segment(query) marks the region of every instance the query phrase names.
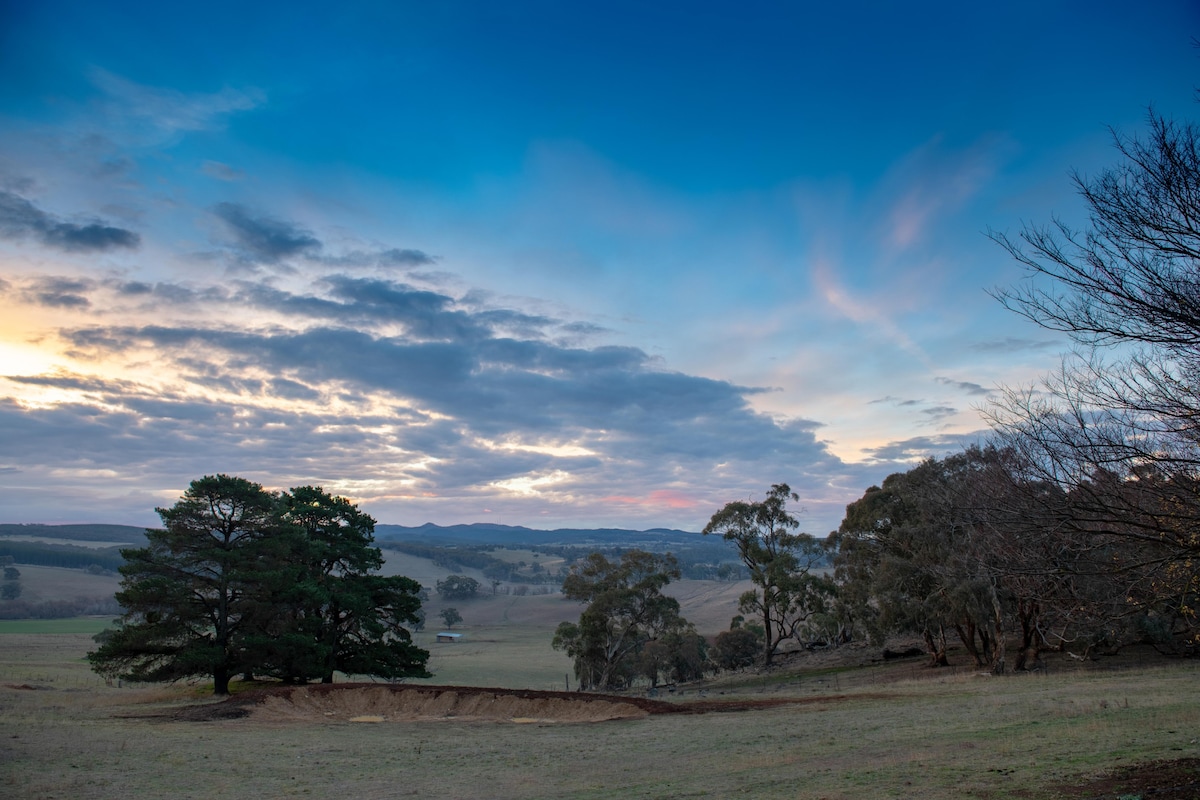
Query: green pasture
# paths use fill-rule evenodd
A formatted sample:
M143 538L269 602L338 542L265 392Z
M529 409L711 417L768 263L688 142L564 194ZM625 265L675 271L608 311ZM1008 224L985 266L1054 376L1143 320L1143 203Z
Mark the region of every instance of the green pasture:
M236 720L183 723L169 714L183 705L212 702L208 680L162 686L132 686L106 681L90 671L84 656L109 618L0 621L0 798L86 797L101 800L134 797L216 798L353 797L622 798L922 798L928 800L1066 797L1063 789L1115 768L1166 759L1200 758L1200 703L1198 663L1155 661L1150 654L1088 664L1050 659L1047 672L996 678L978 675L955 653L956 669L928 670L919 660L874 662L865 643L827 654L810 654L770 674L730 674L659 696L679 703L728 699L786 701L784 705L734 712L660 716L615 722L519 724L457 720L370 724ZM436 643L437 615L445 603L434 597L427 608L432 625L414 638L431 653L432 678L418 683L561 690L571 669L569 659L549 646L557 623L578 617L580 606L559 596L486 595L454 604L464 617L458 643ZM738 586L681 581L677 589L688 616L705 621L706 630L725 626Z
M754 710L597 723L489 723L453 720L399 723L257 722L254 718L200 723L173 720L168 713L182 705L210 701L195 685L119 689L91 676L82 657L92 643L86 633L13 633L0 641L0 797L174 798L392 797L585 798L912 798L1055 798L1061 789L1116 767L1163 759L1200 757L1200 708L1194 663L1062 671L999 678L889 665L780 674L770 683L731 677L711 684L705 698L795 698L795 704ZM465 641L433 654L440 682L533 685L542 680L522 677L521 662L553 683L554 655L535 631L525 633L480 625ZM700 693L693 688L677 702L688 702Z
M528 548L495 548L487 553L497 559L508 563L517 564L523 561L528 565L539 563L548 571L553 572L560 568L565 563L565 559L561 556L548 554Z
M564 690L564 676L572 671L571 661L562 653L551 649L552 632L538 627L530 628L511 626L475 626L468 628L455 627L455 631L463 634L462 640L452 643L440 643L435 640L436 630L427 630L414 636L415 642L430 652L429 669L434 675L432 679L412 681L418 683L553 690Z
M9 634L85 634L94 635L112 624L112 617L81 617L79 618L41 620L37 619L9 620L0 620L0 635Z

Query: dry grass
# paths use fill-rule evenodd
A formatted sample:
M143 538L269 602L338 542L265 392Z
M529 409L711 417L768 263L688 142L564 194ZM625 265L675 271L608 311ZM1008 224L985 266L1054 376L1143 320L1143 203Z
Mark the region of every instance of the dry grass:
M928 671L915 662L849 666L847 656L868 656L867 649L806 656L795 665L802 671L725 677L708 684L706 699L795 699L803 703L745 711L580 724L529 722L520 726L478 721L395 721L365 700L344 720L320 723L254 719L186 723L172 713L189 704L210 701L205 684L134 689L110 686L89 671L83 655L93 646L88 633L0 633L0 798L275 797L712 798L991 798L1060 796L1056 787L1128 765L1157 760L1200 757L1200 709L1194 663L1080 671L992 678L961 670ZM580 607L557 596L486 596L458 606L465 619L461 644L435 644L432 630L416 637L431 653L432 683L560 690L571 664L548 646L556 624L578 616ZM726 628L741 585L683 581L671 587L689 617L707 634ZM697 690L670 694L672 702L695 702ZM435 601L428 610L433 620L441 606Z
M505 725L463 721L300 724L249 719L199 723L176 721L162 713L202 698L185 687L117 690L89 677L81 657L91 643L87 635L9 635L0 641L0 796L117 798L167 796L186 798L333 796L367 797L612 798L740 797L761 798L986 798L1055 796L1049 786L1135 762L1199 756L1200 709L1194 664L993 678L898 668L921 679L890 680L893 666L841 672L839 698L817 677L714 687L709 693L804 695L807 703L759 710L597 723ZM514 627L508 640L454 665L468 676L517 674L519 661L536 662L535 649L549 651L539 634ZM365 705L355 716L381 717ZM3 687L22 683L44 687L34 690ZM501 662L500 668L469 661Z
M119 588L119 576L115 574L105 575L93 575L84 570L17 564L22 591L20 599L31 602L100 598L110 598Z
M463 626L455 629L465 634L463 639L455 643L436 643L434 632L426 631L415 635L415 641L430 652L429 669L435 676L422 683L473 686L497 686L513 688L556 690L564 688L564 677L572 671L571 661L563 654L550 649L553 628L537 625L525 626L510 624ZM507 598L514 601L548 600L551 598ZM469 611L463 610L463 616L469 618Z

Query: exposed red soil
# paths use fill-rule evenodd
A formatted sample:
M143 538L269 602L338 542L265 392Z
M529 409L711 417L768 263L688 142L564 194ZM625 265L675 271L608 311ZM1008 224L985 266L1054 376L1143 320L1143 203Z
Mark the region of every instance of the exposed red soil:
M266 687L245 692L219 702L189 707L172 713L174 720L209 721L250 717L258 721L281 722L376 722L455 719L521 722L586 722L642 718L652 714L693 714L742 711L788 705L809 705L849 701L847 694L816 697L711 700L671 703L642 697L585 693L467 687L361 683Z

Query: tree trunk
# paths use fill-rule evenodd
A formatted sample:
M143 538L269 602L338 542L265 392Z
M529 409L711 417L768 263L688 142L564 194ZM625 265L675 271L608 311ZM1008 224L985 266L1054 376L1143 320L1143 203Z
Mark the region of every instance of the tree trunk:
M939 628L937 638L930 629L926 628L923 634L931 660L929 666L934 667L949 666L946 651L945 633L944 628Z
M991 670L994 675L1004 674L1006 668L1005 661L1005 654L1006 644L1003 627L1003 608L996 587L995 580L991 586L991 597L993 609L993 654Z
M1038 619L1040 615L1040 605L1035 601L1018 600L1018 614L1022 631L1021 645L1014 666L1014 670L1023 670L1027 668L1036 668L1040 663L1040 652L1043 641L1038 629Z
M763 601L763 613L764 635L765 636L764 645L763 667L766 668L770 667L776 645L774 639L774 635L771 616L769 608L766 602L766 596L764 590Z
M214 687L213 694L219 696L225 696L229 694L230 673L225 668L221 667L214 670Z
M983 667L984 663L976 644L975 638L976 634L976 627L974 621L969 618L963 623L956 624L955 627L960 639L968 651L974 662L976 667Z

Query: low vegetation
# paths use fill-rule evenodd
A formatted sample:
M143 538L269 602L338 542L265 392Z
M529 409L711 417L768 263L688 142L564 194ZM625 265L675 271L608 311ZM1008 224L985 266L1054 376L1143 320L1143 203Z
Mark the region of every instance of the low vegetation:
M479 796L482 786L491 798L631 798L688 797L898 798L1119 797L1118 793L1080 793L1093 782L1123 775L1122 793L1134 795L1152 785L1136 766L1168 761L1182 769L1199 756L1200 705L1193 690L1196 673L1185 661L1139 667L1136 661L1090 663L1082 669L1066 658L1035 674L998 679L967 670L927 669L914 659L883 662L877 649L862 645L844 648L834 664L829 654L797 656L767 673L736 674L681 692L659 691L659 699L681 704L735 701L745 710L577 723L518 716L488 723L443 716L435 721L392 720L385 705L302 709L264 716L196 722L184 709L213 707L201 687L184 684L150 689L108 686L89 670L83 656L92 643L87 633L0 634L0 794L10 797L84 796L97 799L160 796L195 798L314 796L390 797L401 791L421 796ZM494 624L467 627L470 638L496 641L474 656L457 655L453 671L463 685L500 685L521 670L548 675L563 671L564 657L545 646L552 616L532 606L562 604L552 597L480 598L480 612ZM431 651L430 670L439 673L439 653L462 653L461 645L434 646L418 634ZM1157 793L1146 797L1185 798L1194 794ZM506 607L519 622L502 622Z

